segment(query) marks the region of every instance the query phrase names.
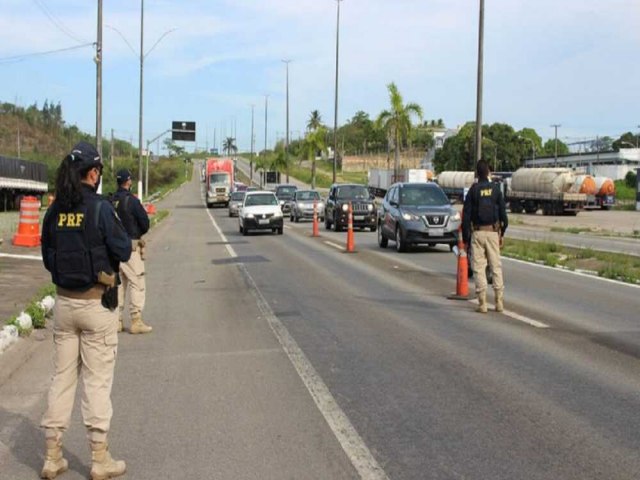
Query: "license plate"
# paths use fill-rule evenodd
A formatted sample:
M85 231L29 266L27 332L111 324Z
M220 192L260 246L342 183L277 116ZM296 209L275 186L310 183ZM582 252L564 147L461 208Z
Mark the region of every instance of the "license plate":
M428 232L429 236L443 236L444 234L444 229L442 228L430 228Z
M354 218L354 220L364 220L365 218L365 216L363 215L355 215Z
M258 223L261 225L265 225L270 223L269 219L261 219L259 221L258 219Z

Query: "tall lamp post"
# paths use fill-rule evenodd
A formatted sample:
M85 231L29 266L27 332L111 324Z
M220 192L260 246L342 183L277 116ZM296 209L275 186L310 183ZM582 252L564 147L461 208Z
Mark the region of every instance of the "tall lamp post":
M255 105L251 104L251 128L250 151L250 187L253 180L253 166L254 146L255 137L254 134L254 113Z
M334 115L334 131L333 146L334 150L333 169L333 183L336 183L337 165L337 157L338 139L337 135L338 123L338 89L339 67L339 38L340 16L340 3L344 0L337 0L337 15L336 38L336 54L335 77Z
M267 144L268 138L267 140L268 132L268 102L269 94L265 94L265 121L264 144L264 153L266 156L267 148ZM262 171L260 177L260 188L262 188L263 184L263 177L264 171Z
M483 58L484 6L484 0L480 0L479 11L479 29L478 52L477 86L476 122L475 156L476 164L482 157L482 114L483 92Z
M96 148L101 158L102 156L102 46L103 18L102 14L103 8L103 4L102 0L98 0L97 25L97 36L95 62L96 64ZM102 193L102 181L99 182L98 189L98 193Z
M289 64L292 60L281 60L286 66L286 124L285 147L285 157L286 179L286 183L289 183Z
M554 154L554 167L557 167L558 157L558 139L557 134L558 128L562 126L559 124L555 124L551 125L555 130Z

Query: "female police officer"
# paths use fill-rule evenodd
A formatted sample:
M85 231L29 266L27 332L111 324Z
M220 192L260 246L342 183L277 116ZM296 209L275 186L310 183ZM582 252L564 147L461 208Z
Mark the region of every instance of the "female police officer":
M117 349L118 315L113 300L119 263L127 261L131 254L131 242L109 202L96 193L102 170L101 158L93 146L81 141L62 162L57 172L55 201L48 211L43 222L42 249L44 263L57 287L58 298L54 313L55 372L48 396L48 408L40 424L45 428L46 454L41 477L51 479L68 469L68 464L62 455L61 437L69 426L78 378L81 374L83 380L82 413L92 453L91 478L95 480L119 476L125 472L125 462L113 460L108 451L107 439L112 413L110 396Z

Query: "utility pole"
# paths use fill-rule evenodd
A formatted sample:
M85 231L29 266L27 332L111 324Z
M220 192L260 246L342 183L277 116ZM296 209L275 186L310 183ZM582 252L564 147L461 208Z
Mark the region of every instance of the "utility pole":
M557 167L558 157L558 153L557 134L558 128L562 126L559 124L552 124L551 127L554 127L555 131L555 144L554 151L555 149L554 158L554 167Z
M254 145L254 139L255 141L254 132L254 110L255 106L253 103L251 106L251 128L250 151L250 186L253 180L253 165Z
M217 137L216 139L217 130L215 126L214 129L213 143L213 147L216 151L217 149Z
M268 123L268 99L269 95L265 93L265 123L264 144L264 153L266 156L267 148L267 137L268 131L267 127ZM260 188L262 188L263 184L263 176L264 172L261 172L260 179Z
M140 34L140 65L139 106L139 165L138 188L138 196L141 202L143 199L143 184L142 180L143 172L143 95L144 61L144 0L141 0Z
M482 118L483 96L483 70L484 18L484 0L480 0L479 11L479 28L478 51L477 87L476 121L475 155L476 164L482 157Z
M335 78L334 114L334 133L333 144L334 148L333 171L332 180L334 184L336 182L337 166L337 153L338 141L337 137L338 121L338 90L339 68L339 37L340 15L340 4L342 0L337 0L337 16L336 39L336 55Z
M286 183L289 183L289 63L292 61L287 59L288 60L282 60L286 67L286 125L285 148L285 153L286 175Z
M18 122L17 133L17 154L18 158L21 158L21 138L20 125Z
M114 167L114 130L112 127L111 131L110 142L110 166L113 173Z
M103 21L102 16L102 0L98 0L97 32L96 53L95 57L96 67L96 148L101 158L102 156L102 33L103 29L102 25ZM98 193L102 193L102 180L98 186Z

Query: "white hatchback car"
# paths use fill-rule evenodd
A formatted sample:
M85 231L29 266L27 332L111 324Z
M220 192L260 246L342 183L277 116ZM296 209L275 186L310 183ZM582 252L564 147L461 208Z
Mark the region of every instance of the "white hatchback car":
M246 192L243 203L238 215L239 221L239 232L246 236L250 230L270 230L275 233L283 234L283 214L277 198L273 192L265 191L253 191Z

